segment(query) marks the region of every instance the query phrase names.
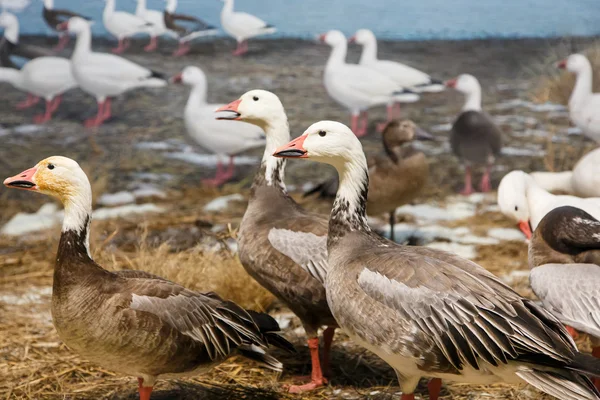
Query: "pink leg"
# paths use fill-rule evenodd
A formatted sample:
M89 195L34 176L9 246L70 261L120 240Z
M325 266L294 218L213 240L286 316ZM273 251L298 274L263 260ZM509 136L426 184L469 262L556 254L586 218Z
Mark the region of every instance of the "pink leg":
M224 177L226 173L226 172L223 168L223 166L221 161L220 158L217 162L217 167L216 172L214 178L210 179L206 179L202 181L203 184L210 187L217 187L224 183Z
M158 46L157 38L156 36L152 36L148 45L144 47L144 51L149 52L151 52L156 50Z
M35 96L31 94L28 94L26 100L17 104L15 107L18 110L23 110L31 107L35 105L39 102L39 97Z
M144 387L143 384L143 378L138 378L138 384L139 382L138 388L140 400L150 400L151 393L153 389L153 387Z
M330 377L332 376L331 361L331 347L336 327L327 327L323 333L323 340L324 344L323 353L323 372L325 376Z
M89 119L85 121L84 126L88 128L101 126L100 125L102 124L103 118L105 112L104 109L106 101L101 101L103 102L98 102L98 111L96 117L92 118Z
M480 191L485 193L491 191L491 180L490 176L491 170L491 165L487 165L484 173L481 180L480 187Z
M311 382L304 385L294 385L289 387L289 393L300 393L312 390L324 385L328 381L323 376L319 359L319 342L318 338L309 338L308 341L308 346L310 350L311 356L312 369L311 378Z
M51 113L54 113L57 109L60 104L61 104L62 100L62 95L57 95L53 100L51 106Z
M230 156L229 161L229 163L227 171L223 174L223 178L230 179L233 177L234 172L235 168L234 163L234 156Z
M428 385L429 397L430 400L438 400L442 385L442 380L438 378L434 378L429 381Z
M54 99L50 101L46 100L46 106L44 114L40 114L35 116L33 121L37 124L42 124L50 120L52 116L52 113L55 108L54 103L56 99Z
M351 117L351 129L358 137L359 133L359 115L361 114L352 114Z
M368 120L368 115L367 111L364 111L360 113L359 118L359 123L358 121L359 126L357 131L356 134L357 137L362 137L366 135L367 134Z
M401 396L401 400L414 400L414 393L410 393L412 394L402 394Z
M112 99L108 98L104 101L104 105L102 113L101 122L103 122L110 118L112 116L111 111L111 100Z
M247 41L243 41L239 43L238 42L236 50L233 53L234 56L240 56L246 53L248 48L247 47Z
M63 50L66 46L68 43L70 39L69 35L65 33L66 34L62 34L59 36L59 40L57 44L54 49L54 51L58 52Z
M389 104L391 105L387 105L386 109L387 113L387 120L383 123L381 123L377 124L377 131L381 133L385 128L388 124L390 122L394 119L394 104Z
M121 54L129 47L129 43L127 39L128 38L121 38L118 43L118 47L113 49L112 52L116 54Z
M173 54L174 56L179 57L187 54L191 49L191 47L189 43L185 42L180 42L178 48Z
M465 185L463 190L460 194L467 195L473 193L472 183L471 174L471 167L466 165L465 170Z

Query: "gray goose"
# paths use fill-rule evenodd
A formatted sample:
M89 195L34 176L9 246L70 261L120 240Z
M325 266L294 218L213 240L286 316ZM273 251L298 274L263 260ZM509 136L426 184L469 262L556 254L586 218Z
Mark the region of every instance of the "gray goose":
M88 178L76 162L65 157L55 156L41 161L34 167L4 181L6 187L35 191L58 198L66 208L53 278L52 313L54 326L64 343L90 361L117 372L138 377L140 400L149 400L152 388L159 375L178 376L197 374L212 368L236 353L263 363L269 368L280 371L282 364L263 350L270 344L292 351L293 346L274 332L279 330L278 324L268 314L246 311L234 303L222 299L215 293L197 293L154 275L139 271L109 272L93 261L89 248L89 233L92 209L91 204L92 193Z
M473 75L463 74L446 82L446 86L457 90L465 94L466 101L450 132L450 142L453 153L465 164L465 185L462 193L466 195L472 193L471 172L472 165L485 165L485 171L481 179L480 190L485 193L491 190L491 182L490 175L492 166L502 147L502 133L489 116L481 110L481 87L478 81Z
M340 327L356 342L375 353L395 369L403 393L402 400L414 400L414 391L421 377L435 377L457 382L480 384L526 382L547 393L563 400L600 399L600 393L585 374L596 375L600 374L600 360L578 352L575 344L560 322L551 314L531 301L520 296L499 279L479 265L451 253L423 247L403 246L388 240L371 231L365 214L368 188L367 164L360 142L348 127L337 122L323 121L311 125L303 135L275 151L277 157L309 159L334 165L340 175L340 186L331 212L327 239L308 238L288 244L297 252L326 247L328 254L328 270L323 272L329 306ZM432 393L429 398L436 399L438 393Z
M563 206L554 209L544 216L534 232L529 245L529 264L531 269L530 278L531 286L536 295L542 300L544 307L566 325L572 335L576 334L575 329L591 336L593 347L592 355L600 358L600 221L581 209L570 206ZM594 384L600 388L600 380L596 379Z
M12 61L11 56L17 56L29 59L45 56L52 56L52 52L36 46L26 45L20 43L19 36L19 23L17 17L13 14L5 11L5 12L0 13L0 27L4 28L4 33L2 39L0 39L0 67L19 69L19 66Z
M296 393L313 389L324 384L323 370L327 374L329 367L330 349L336 325L327 304L325 290L321 283L304 270L304 266L314 270L326 269L327 254L325 249L302 249L292 254L287 245L303 238L326 238L328 222L326 217L307 211L297 204L287 193L284 182L285 161L276 159L271 156L275 149L290 140L287 117L281 101L275 94L262 90L251 90L237 100L217 110L219 118L245 121L261 127L266 135L266 145L260 169L255 176L247 209L240 224L238 239L241 262L248 273L294 312L300 319L308 338L312 366L311 381L304 385L290 387L290 392ZM318 328L325 325L329 327L323 333L324 349L322 369L319 359Z
M59 37L59 41L54 50L56 51L60 51L64 49L68 43L70 38L68 32L62 32L57 29L58 25L67 21L72 17L78 17L90 20L90 18L82 16L83 15L64 9L54 9L54 0L43 0L44 5L42 15L44 20L50 29L58 33Z
M395 209L414 200L426 185L429 175L429 165L424 153L415 149L411 145L412 139L423 140L433 140L433 136L423 130L410 120L404 119L388 122L382 133L382 140L385 156L377 157L368 161L369 167L369 195L367 211L369 215L378 215L388 212L390 219L390 239L394 241ZM319 192L320 197L334 198L338 190L339 180L337 174L304 194L306 196Z

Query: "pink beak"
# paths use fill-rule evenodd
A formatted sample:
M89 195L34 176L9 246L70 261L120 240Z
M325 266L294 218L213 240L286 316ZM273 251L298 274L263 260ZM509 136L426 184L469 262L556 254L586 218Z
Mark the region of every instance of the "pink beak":
M68 20L57 25L56 28L59 31L67 31L68 29Z
M24 171L19 174L4 180L4 185L10 188L15 188L25 190L38 190L37 185L33 181L33 177L37 171L37 168L34 167Z
M524 234L527 238L527 239L531 239L532 235L531 227L530 226L529 221L521 220L523 221L519 221L518 226L519 228Z
M182 83L182 73L179 73L171 78L170 81L173 83Z
M325 42L326 36L326 34L320 34L318 37L319 41L321 42Z
M562 60L556 64L557 68L564 69L566 69L567 63L567 61L566 60Z
M348 41L348 43L355 43L356 41L356 36L351 36Z
M457 79L455 78L456 79L452 79L445 82L445 86L449 88L455 88L457 83Z

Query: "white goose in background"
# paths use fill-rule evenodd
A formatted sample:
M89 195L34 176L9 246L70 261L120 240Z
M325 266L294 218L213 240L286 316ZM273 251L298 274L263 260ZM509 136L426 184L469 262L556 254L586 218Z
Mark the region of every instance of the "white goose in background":
M164 18L164 13L161 11L147 9L147 4L146 0L137 0L137 4L135 16L142 19L151 25L147 30L150 36L150 41L148 45L144 47L145 52L150 52L156 50L158 46L158 37L167 33Z
M175 56L182 56L188 53L191 49L190 42L197 38L216 35L219 30L194 16L174 13L176 12L178 0L167 0L167 4L164 13L163 20L169 33L179 40L178 49L172 54Z
M583 198L567 195L554 195L540 187L530 175L522 171L517 170L509 173L502 179L498 188L498 206L504 215L516 221L519 227L529 240L532 235L532 230L536 229L543 217L552 210L561 206L571 206L581 209L590 214L595 218L600 219L600 198L593 197Z
M131 89L146 87L162 87L167 85L167 81L161 74L141 66L121 57L111 54L91 52L91 31L89 22L79 17L74 17L60 25L59 29L68 31L77 35L75 47L71 59L71 70L81 89L94 96L98 104L98 112L95 118L90 119L85 122L85 127L98 127L111 116L111 98L119 95Z
M275 150L275 157L310 159L334 166L341 179L330 217L327 238L306 235L286 243L288 254L328 254L326 270L322 270L323 264L307 263L301 265L313 275L324 281L329 308L339 325L354 342L373 352L395 369L402 393L401 400L414 400L414 393L422 376L469 384L482 385L503 382L512 384L527 383L561 400L599 400L600 393L586 375L598 375L600 367L600 360L578 352L576 345L558 319L529 299L523 298L490 272L475 263L451 253L420 246L403 246L382 237L371 230L366 214L369 179L366 159L360 142L346 125L331 121L321 121L310 126L302 136ZM429 399L437 400L439 393L431 390Z
M407 65L395 61L381 60L377 59L377 39L371 30L365 29L360 29L349 39L349 43L357 43L363 47L360 59L359 64L376 70L392 79L399 85L409 89L417 93L427 92L431 93L444 91L445 87L443 81L435 79L423 72ZM400 118L400 113L398 109L394 111L394 118Z
M245 54L248 50L247 40L254 37L267 34L272 34L276 32L276 28L268 24L256 16L243 12L238 12L234 11L234 0L222 0L224 4L221 14L221 22L223 30L237 41L237 48L233 53L235 56Z
M576 74L576 82L568 103L570 119L575 125L581 129L586 136L600 144L600 112L600 93L592 93L592 84L593 74L591 65L588 59L582 54L572 54L566 59L559 62L557 67L567 70Z
M80 14L64 9L56 9L54 6L54 0L43 0L44 7L43 8L42 15L49 28L53 31L57 31L57 26L63 22L74 16L78 16L87 19L89 19ZM57 45L54 49L56 51L62 51L68 43L70 39L69 34L62 32L64 33L59 33L59 41Z
M116 0L105 0L106 4L103 13L103 23L107 31L117 38L119 43L117 48L113 49L113 52L119 54L123 53L129 46L129 38L135 34L144 33L148 34L153 28L152 24L133 14L122 11L115 11L116 5Z
M352 114L351 126L353 131L359 138L367 134L367 109L373 106L386 104L388 108L388 121L393 120L393 103L398 102L415 102L420 98L417 94L403 88L390 78L373 69L359 65L346 63L347 41L343 33L337 30L333 30L319 36L319 40L333 47L325 67L324 78L324 84L328 93L334 100L348 109ZM362 121L358 120L362 117Z
M539 186L550 192L558 191L580 197L600 197L600 147L586 154L577 162L572 171L556 172L534 172L530 174Z
M206 76L200 68L193 66L189 66L173 78L173 82L187 84L192 87L184 112L184 119L188 134L203 148L218 156L216 176L212 179L203 181L204 184L211 186L219 186L230 180L234 173L234 156L249 149L265 146L266 141L264 131L257 126L244 122L228 120L217 120L215 111L224 104L210 104L206 102L207 86ZM229 156L229 165L227 171L223 167L223 161Z

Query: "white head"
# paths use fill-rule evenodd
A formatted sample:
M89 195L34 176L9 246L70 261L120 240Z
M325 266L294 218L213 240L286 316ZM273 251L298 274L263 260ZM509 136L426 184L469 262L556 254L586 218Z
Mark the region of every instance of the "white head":
M529 239L531 236L530 221L531 217L527 195L527 190L530 184L533 184L533 179L527 173L517 170L509 173L503 177L498 188L498 206L503 214L517 222L519 227Z
M205 73L199 68L195 66L186 66L182 71L182 72L174 76L171 80L175 83L182 83L191 86L201 86L205 87L207 83L207 79Z
M239 120L254 124L264 129L279 122L287 123L287 119L283 105L277 95L271 92L264 90L251 90L242 95L239 99L232 102L218 109L219 114L216 119Z
M355 42L360 45L363 46L371 43L376 42L376 38L372 31L368 29L361 29L357 31L356 32L349 40L350 43Z
M346 43L346 39L344 35L341 31L337 30L331 30L326 33L319 35L319 39L320 41L325 43L332 47L338 46L338 45Z
M5 29L4 35L8 40L14 44L18 43L19 35L19 23L17 17L13 14L5 11L0 14L0 27Z
M72 17L68 20L58 25L57 28L60 31L67 31L71 33L78 34L88 32L93 22L87 20L83 18L75 16L77 17Z
M582 72L591 70L591 65L587 57L581 54L572 54L567 58L561 61L557 64L558 68L565 69L569 71L577 74Z
M177 7L177 0L166 0L166 9L169 13L173 13L176 11Z
M47 9L53 9L54 5L54 0L43 0L44 7Z
M481 88L479 83L477 79L472 75L468 74L460 74L457 78L450 80L446 82L446 87L453 88L458 91L465 94L470 94L476 92L480 92Z

